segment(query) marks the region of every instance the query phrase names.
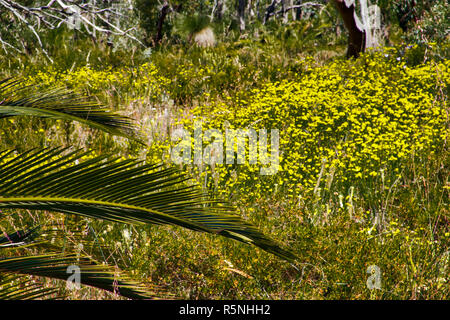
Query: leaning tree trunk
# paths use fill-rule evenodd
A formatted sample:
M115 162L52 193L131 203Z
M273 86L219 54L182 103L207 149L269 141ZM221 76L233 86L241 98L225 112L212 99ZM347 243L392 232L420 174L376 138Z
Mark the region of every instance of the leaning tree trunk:
M359 28L356 21L355 12L355 2L346 0L334 0L338 10L343 20L345 26L348 31L349 35L348 40L348 44L347 57L358 57L365 49L365 32ZM347 3L351 3L348 7Z

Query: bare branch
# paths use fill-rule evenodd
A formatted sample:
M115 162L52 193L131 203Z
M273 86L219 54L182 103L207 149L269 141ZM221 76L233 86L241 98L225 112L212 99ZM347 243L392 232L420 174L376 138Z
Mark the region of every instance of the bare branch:
M15 50L16 51L20 53L21 51L17 48L5 41L0 37L0 42L2 46L2 47L6 54L8 52L6 48L7 47L8 47Z
M277 15L285 14L289 11L294 9L298 9L304 7L310 6L315 7L324 7L324 4L322 4L314 2L306 2L298 5L294 5L289 7L285 7L278 11L275 11L276 7L282 1L278 0L273 0L271 4L267 7L266 12L263 23L264 24L267 22L270 17Z
M299 5L294 5L290 7L284 9L284 12L287 12L294 9L298 9L303 7L310 6L322 7L325 5L318 3L311 2L307 2ZM281 10L276 13L276 14L280 14L283 13L282 10Z
M0 0L0 5L10 12L33 33L41 49L48 55L44 48L41 38L39 34L42 28L55 29L65 24L72 28L76 28L81 30L94 37L95 31L108 36L113 35L120 36L124 36L142 45L144 44L130 33L135 29L134 27L123 30L119 25L110 22L110 16L123 17L125 16L112 7L102 8L96 6L89 3L79 3L79 1L67 0L50 0L47 5L36 7L28 7L12 0ZM0 40L3 47L13 47L10 43Z

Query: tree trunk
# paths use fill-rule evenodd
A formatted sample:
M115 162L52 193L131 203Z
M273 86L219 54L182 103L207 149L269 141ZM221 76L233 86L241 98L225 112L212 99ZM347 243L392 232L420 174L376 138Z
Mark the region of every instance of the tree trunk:
M295 20L301 20L302 18L302 9L303 8L299 7L295 10ZM297 0L295 4L297 5L301 5L302 4L302 0Z
M258 21L262 20L261 19L260 10L260 0L256 0L256 6L255 4L256 10L256 12Z
M240 32L246 31L245 30L245 12L246 4L247 0L238 0L237 10L238 12L239 22L239 26Z
M163 25L168 13L169 13L170 6L167 0L165 0L162 8L161 9L158 21L157 22L157 30L154 41L156 45L157 44L160 43L162 39L163 33L162 34Z
M220 21L221 21L223 17L223 13L224 9L223 2L222 0L215 0L213 6L213 8L211 14L211 23L214 19Z
M292 10L291 13L293 22L294 21L296 20L296 15L295 10ZM294 0L289 0L289 6L292 7L294 6Z
M288 18L286 10L286 5L285 0L281 0L281 8L282 20L283 24L286 24L288 22Z
M359 29L356 22L355 15L355 5L353 0L349 7L348 5L347 7L346 2L351 2L344 0L334 0L338 10L344 22L344 24L349 34L348 40L348 44L347 57L352 57L357 58L365 49L365 34L364 30Z
M271 15L275 13L275 9L280 0L273 0L270 5L266 8L266 12L264 17L263 24L265 25L270 17L271 17Z
M109 30L106 32L107 44L108 46L112 47L113 45L112 41L111 40L111 35L110 18L110 14L108 11L105 15L105 17L108 23L104 26L104 29ZM106 8L110 8L111 6L110 0L103 0L103 7Z

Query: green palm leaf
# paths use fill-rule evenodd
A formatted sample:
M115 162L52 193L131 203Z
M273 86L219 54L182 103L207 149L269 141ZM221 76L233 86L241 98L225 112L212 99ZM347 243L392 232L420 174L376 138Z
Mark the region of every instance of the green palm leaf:
M36 227L28 230L19 230L13 233L7 234L3 236L0 237L0 248L5 247L11 247L24 245L26 243L34 239L37 235L37 231L40 227Z
M166 290L156 286L142 285L132 280L125 273L114 267L97 262L90 254L86 255L82 248L88 247L93 243L77 232L71 232L70 236L63 230L51 225L44 227L35 227L28 230L19 230L6 235L0 239L0 254L0 299L27 299L46 298L58 291L29 282L29 276L37 276L67 281L72 273L67 271L69 266L78 267L80 284L86 285L116 293L122 296L134 299L165 298L174 297ZM46 254L33 253L45 250ZM68 241L75 242L71 246Z
M172 168L165 169L157 165L145 164L135 159L121 160L112 157L98 156L83 160L89 153L79 151L69 152L65 149L47 149L16 154L11 151L0 152L0 209L5 208L54 211L131 224L169 224L181 226L192 230L217 234L259 247L287 260L295 260L295 255L285 249L234 213L234 209L219 202L209 200L195 187L182 184L187 178Z
M131 119L109 111L106 107L82 97L78 94L63 88L45 89L39 88L39 90L34 86L25 86L21 80L5 79L0 82L0 118L16 116L33 116L79 122L114 135L124 136L131 139L139 141L136 131Z
M75 254L44 254L38 255L18 256L0 259L0 272L15 273L25 275L31 275L63 280L67 280L71 274L68 270L69 265L78 267L80 284L91 286L119 294L122 296L134 299L141 299L158 298L162 296L166 297L170 295L157 287L144 287L131 280L122 273L117 272L113 267L102 265L87 256L79 256ZM4 294L4 290L0 290L0 294Z
M3 272L0 276L0 300L16 300L39 299L46 298L52 295L57 294L58 289L54 288L45 288L38 284L37 284L27 277L26 276L14 274L14 273Z

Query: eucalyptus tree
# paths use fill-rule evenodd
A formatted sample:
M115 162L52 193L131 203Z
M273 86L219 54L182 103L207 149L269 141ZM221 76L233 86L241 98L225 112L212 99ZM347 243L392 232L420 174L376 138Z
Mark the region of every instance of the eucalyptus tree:
M366 48L379 46L380 42L381 34L379 31L381 27L380 24L380 8L376 5L367 5L371 3L366 0L358 0L361 17L358 17L356 9L357 8L357 4L356 0L333 0L343 20L345 26L348 32L348 42L347 57L358 57L360 53L364 52Z

